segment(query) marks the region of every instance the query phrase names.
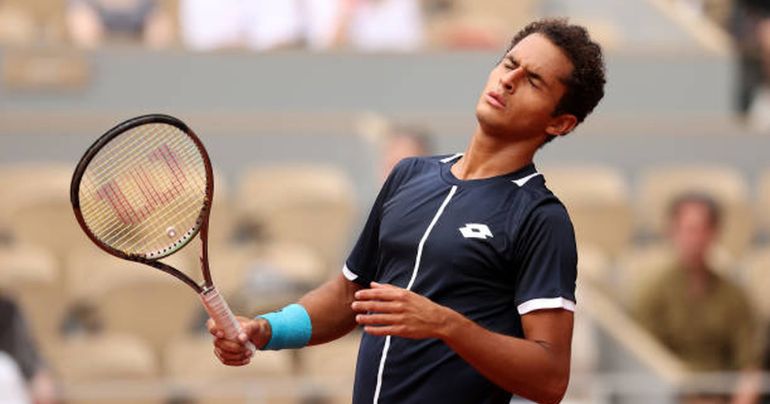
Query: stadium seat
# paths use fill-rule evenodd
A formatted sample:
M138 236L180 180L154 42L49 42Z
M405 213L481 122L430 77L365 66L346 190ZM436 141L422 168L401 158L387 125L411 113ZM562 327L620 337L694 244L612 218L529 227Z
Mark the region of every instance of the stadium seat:
M0 185L4 190L0 206L0 231L4 232L8 238L48 248L58 259L63 259L66 252L76 246L90 243L78 225L74 216L69 196L70 181L73 169L72 165L50 164L36 164L8 165L0 167Z
M608 291L614 287L609 257L600 249L589 245L578 244L578 275L576 293L577 304L579 309L575 311L572 348L571 373L577 377L570 382L566 397L566 402L585 400L590 394L591 376L597 370L599 362L599 349L596 335L595 324L582 308L592 303L585 299L586 295L584 291L588 288L593 288L597 290Z
M719 203L723 211L723 224L721 232L721 242L733 254L738 256L745 251L753 237L754 222L749 204L748 186L739 172L731 167L716 165L678 165L674 166L661 166L646 170L641 176L638 188L639 226L649 234L660 237L665 231L666 216L669 205L677 196L687 192L698 192L710 195Z
M589 282L599 287L611 287L614 281L611 263L609 256L601 249L589 244L578 242L578 291L580 288L580 284L584 282Z
M62 259L74 248L79 248L92 245L78 224L69 201L68 194L64 194L61 199L43 199L32 201L22 206L18 206L13 212L10 220L12 237L20 242L31 243L43 246L53 253L58 260Z
M211 254L211 262L217 264L217 269L213 270L215 283L224 291L233 310L244 315L255 315L274 310L297 300L305 293L326 280L327 276L323 262L314 251L303 245L290 242L268 242L256 248L236 248Z
M743 261L742 269L740 280L746 291L750 296L754 303L755 307L760 313L766 321L770 320L770 295L767 291L767 286L770 285L770 247L764 248L750 252Z
M596 382L592 376L597 373L599 366L599 354L600 350L597 332L595 323L583 309L578 309L574 314L574 321L572 345L571 352L570 371L572 375L564 402L590 402L592 384ZM583 304L591 304L583 302L578 296L580 308Z
M231 192L229 184L226 178L221 172L214 171L214 198L211 211L209 225L209 238L210 248L223 244L229 243L232 240L235 223L235 217L233 213L233 201L231 197Z
M344 249L348 244L351 233L351 226L354 218L355 196L350 180L341 170L327 166L284 165L286 166L257 167L249 169L243 174L238 189L236 207L240 219L239 224L249 226L254 229L255 237L275 241L290 241L310 246L323 260L327 273L338 270L343 256Z
M99 403L122 404L136 403L141 404L159 404L164 402L162 392L146 387L160 376L160 368L156 357L149 346L138 337L116 334L100 334L96 335L81 335L65 339L51 358L53 367L61 382L62 391L67 403L78 404L95 404Z
M170 342L164 352L163 359L164 374L177 388L181 397L194 397L193 402L197 404L210 403L243 403L250 402L247 397L257 398L272 403L295 403L298 392L294 388L296 384L291 383L294 367L291 351L261 351L256 353L250 364L240 367L226 366L220 363L213 352L212 338L209 334L203 335L189 335Z
M576 165L570 166L546 167L543 171L548 186L566 206L574 225L578 242L594 245L613 257L627 247L632 235L633 226L632 215L627 186L622 174L612 167L591 165Z
M36 26L32 15L27 10L12 3L5 2L0 4L0 44L7 46L11 46L28 45L34 42L36 38Z
M355 375L355 370L361 335L357 330L342 338L326 344L306 348L299 352L302 374L311 380L316 393L323 402L334 403L350 403L352 399L351 394L351 389Z
M106 332L132 335L141 337L159 354L168 342L187 332L193 323L194 315L201 305L196 293L186 285L167 274L148 266L119 259L95 248L89 248L73 252L68 258L67 263L66 282L71 301L94 308L101 326ZM199 280L200 276L197 264L191 257L179 253L162 260Z
M6 0L7 6L17 8L34 21L34 38L28 39L39 43L60 44L64 43L66 38L65 15L67 4L66 0Z
M115 379L119 380L152 378L160 375L160 369L156 357L148 345L139 338L120 334L105 333L94 335L80 335L68 338L63 341L59 352L51 358L58 373L64 381L71 382L105 380Z
M19 164L8 164L0 165L0 185L4 189L3 197L0 201L0 224L6 224L15 208L32 200L48 198L52 199L64 197L69 198L69 188L73 167L64 164L48 163L21 163Z

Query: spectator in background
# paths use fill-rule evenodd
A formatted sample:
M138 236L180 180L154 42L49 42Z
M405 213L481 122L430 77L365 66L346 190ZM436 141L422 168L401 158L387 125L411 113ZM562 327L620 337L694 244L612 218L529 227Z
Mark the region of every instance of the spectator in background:
M5 392L6 396L0 395L0 402L5 403L15 398L9 396L15 387L13 375L17 367L23 377L27 388L26 394L22 393L23 396L29 396L34 404L44 404L55 403L55 390L53 380L50 374L37 351L35 343L28 331L20 311L14 302L0 295L0 355L0 392ZM25 397L16 397L21 402L26 402ZM8 358L12 359L16 366L8 362Z
M763 0L735 0L731 30L734 37L739 56L738 77L736 100L736 111L742 115L748 115L751 124L763 129L770 129L770 2Z
M754 369L758 369L761 347L758 319L743 291L710 269L707 257L717 238L720 221L720 212L717 204L709 196L698 194L685 194L676 199L671 206L669 213L669 235L676 253L676 264L650 283L640 296L635 308L635 315L639 322L667 347L677 355L694 371L743 371L746 376L752 375ZM750 403L756 401L756 391L747 383L741 383L741 387L737 389L733 402ZM722 403L728 401L727 397L684 397L683 402L694 403Z
M248 48L261 51L302 46L303 37L298 0L283 0L279 1L269 0L181 0L179 6L179 15L182 41L188 48L199 51L233 48Z
M537 0L476 0L472 1L462 0L421 0L424 6L426 42L432 47L456 49L484 49L493 50L505 46L508 40L515 32L515 27L524 26L537 12Z
M422 43L422 21L419 0L217 0L182 0L180 4L180 21L183 42L190 48L196 50L207 50L243 47L259 51L303 47L313 50L324 50L347 47L365 51L408 51L417 49Z
M425 130L415 126L397 125L390 128L386 136L382 147L381 178L384 181L398 162L407 157L423 156L432 154L432 145L430 139L430 134Z
M420 2L416 0L340 0L340 10L338 19L336 23L333 45L337 47L348 46L354 49L364 51L416 51L422 46L423 38L423 21Z
M87 48L94 48L107 41L117 41L124 40L141 43L151 48L159 48L167 46L172 42L174 36L171 18L160 8L158 0L68 0L67 23L72 41L77 46Z

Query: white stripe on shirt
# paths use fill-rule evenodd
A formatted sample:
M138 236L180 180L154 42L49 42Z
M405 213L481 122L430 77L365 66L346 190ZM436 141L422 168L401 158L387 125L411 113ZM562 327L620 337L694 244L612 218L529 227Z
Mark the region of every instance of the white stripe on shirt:
M457 186L456 185L451 188L449 193L439 208L429 225L419 243L416 257L415 264L411 278L406 288L407 290L411 290L412 287L418 273L424 246L430 233L449 202L457 190ZM388 350L390 346L391 336L387 336L384 344L378 371L376 385L373 400L373 404L378 404L379 397L381 389L385 362L387 357Z

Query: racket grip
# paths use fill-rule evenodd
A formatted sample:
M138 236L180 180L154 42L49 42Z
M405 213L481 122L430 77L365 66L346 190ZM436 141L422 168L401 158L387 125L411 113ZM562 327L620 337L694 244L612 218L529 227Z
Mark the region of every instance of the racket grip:
M241 330L240 324L230 309L223 297L214 286L200 294L201 300L208 314L214 321L216 325L224 331L225 338L236 342ZM254 352L255 348L252 342L248 341L246 345L249 350Z

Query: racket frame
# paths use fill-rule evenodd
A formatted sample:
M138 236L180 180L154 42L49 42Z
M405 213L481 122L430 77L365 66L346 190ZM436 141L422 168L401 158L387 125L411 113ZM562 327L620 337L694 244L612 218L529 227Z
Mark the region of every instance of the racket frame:
M240 325L222 296L213 284L210 272L208 256L208 233L209 219L213 198L213 170L207 151L198 137L187 125L178 119L168 115L158 114L149 114L130 119L113 127L100 137L85 153L78 164L72 178L70 193L73 210L79 224L86 234L99 248L112 255L122 259L142 263L167 273L177 278L195 290L208 314L224 332L227 339L236 340L241 331ZM155 255L151 258L138 254L129 254L114 248L103 242L90 231L81 212L79 194L80 183L89 164L100 150L113 139L128 131L141 125L157 123L171 125L181 130L192 140L203 159L207 179L203 206L196 222L196 226L185 241L163 250L161 254ZM200 264L203 277L203 284L199 284L182 272L158 260L176 252L188 244L198 234L201 242ZM256 349L251 341L247 341L246 346L252 352Z
M79 224L88 237L100 248L106 252L119 258L145 264L167 273L182 281L193 289L199 294L204 294L214 289L209 267L208 254L208 229L210 212L213 198L214 183L213 169L207 151L198 137L184 122L172 116L161 114L149 114L127 120L117 125L106 132L87 149L77 166L73 174L70 190L70 198L75 216ZM129 254L109 246L94 235L87 225L80 209L80 199L79 195L80 183L89 164L103 147L117 137L135 128L147 124L165 124L173 126L185 133L194 143L204 162L207 180L203 205L192 234L183 242L169 248L161 254L149 258L139 254ZM203 277L203 285L199 284L187 275L173 267L157 260L170 256L187 245L195 238L196 234L200 237L201 245L200 264Z

